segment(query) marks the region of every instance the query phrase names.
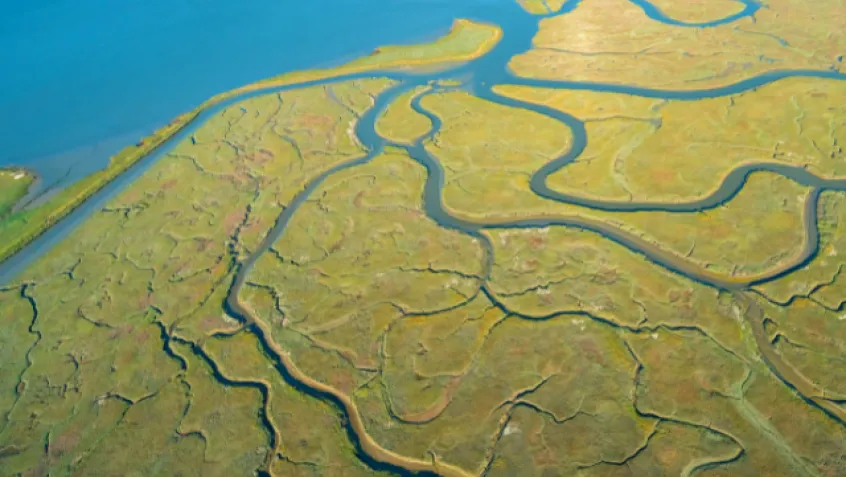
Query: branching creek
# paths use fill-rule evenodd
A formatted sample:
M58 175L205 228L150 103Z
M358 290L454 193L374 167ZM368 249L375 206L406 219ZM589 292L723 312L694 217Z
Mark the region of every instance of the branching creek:
M522 316L506 307L487 289L486 283L493 260L493 246L483 231L494 229L572 227L594 232L641 255L658 266L731 295L746 308L743 314L765 363L780 381L841 425L846 426L846 411L825 397L825 392L779 356L764 330L765 315L752 298L749 288L784 276L804 266L816 257L819 248L818 199L825 190L846 191L846 180L824 179L801 167L765 162L744 165L729 172L716 191L695 201L674 203L613 201L589 199L555 191L547 185L547 177L578 159L589 143L584 123L570 114L499 95L492 90L493 85L512 85L618 93L679 101L689 101L733 95L789 77L807 77L846 80L846 75L833 71L787 70L770 72L721 87L696 91L659 90L615 84L529 79L513 75L506 66L510 58L529 49L540 19L516 8L508 15L480 19L501 25L504 33L501 41L491 52L471 62L443 71L422 74L375 71L261 90L235 97L204 112L194 122L10 260L0 266L0 285L9 282L27 265L95 211L177 143L186 138L208 118L236 102L263 94L360 78L387 77L399 83L377 97L374 105L356 123L355 134L368 152L363 156L335 167L312 180L278 216L275 224L254 252L238 264L226 300L227 312L255 333L285 380L306 394L334 403L343 413L350 437L362 459L372 467L400 473L451 476L469 475L465 470L433 460L417 460L393 453L376 442L366 431L362 416L349 396L304 374L288 354L273 338L270 328L238 296L256 262L281 237L294 214L326 178L342 170L366 164L389 147L402 148L428 171L422 198L426 214L442 227L475 237L486 250L484 273L479 290L509 315ZM526 109L555 119L568 127L573 137L569 151L535 171L530 182L532 192L545 199L604 211L625 212L662 211L683 213L701 211L724 205L743 188L750 173L767 170L810 188L804 211L804 247L783 265L753 277L738 278L716 274L611 224L574 215L489 222L468 221L451 215L443 205L444 169L437 159L428 153L424 146L441 128L441 119L421 106L421 97L458 87L482 99L505 106ZM411 108L431 119L432 129L411 145L395 144L380 137L375 130L376 119L396 97L419 86L454 78L464 78L460 86L436 86L412 99ZM704 23L683 23L668 17L646 0L630 0L654 20L681 27L709 28L753 15L761 7L751 0L742 0L746 9L725 19ZM552 16L566 14L577 7L580 0L571 0ZM622 326L591 317L612 326Z

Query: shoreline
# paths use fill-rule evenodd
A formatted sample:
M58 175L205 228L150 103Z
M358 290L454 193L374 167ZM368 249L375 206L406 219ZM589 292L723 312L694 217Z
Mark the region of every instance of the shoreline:
M22 166L10 166L6 167L0 167L0 176L7 176L13 190L17 187L17 182L23 179L26 184L26 190L22 193L18 193L8 198L10 201L6 202L7 198L3 197L0 201L0 220L14 213L26 204L27 200L31 201L34 193L42 181L41 176L35 171Z
M109 159L109 163L105 168L86 177L56 194L38 207L30 210L17 211L4 218L0 225L0 237L7 234L11 235L0 249L0 264L8 259L50 228L121 174L127 170L141 159L154 151L193 120L202 111L198 109L178 116L165 126L155 131L132 146L127 146ZM22 229L18 234L14 228Z
M480 57L489 52L501 40L503 33L502 28L492 24L457 18L447 34L430 43L410 45L392 45L379 48L370 55L335 68L296 71L257 81L213 96L191 110L175 117L167 124L132 145L126 147L110 158L107 166L60 191L53 197L32 210L16 210L0 220L0 264L9 259L142 159L153 153L195 120L205 111L223 102L244 94L280 87L381 70L412 70L423 67L463 63ZM431 57L379 61L380 56L389 56L396 52L427 50L457 39L470 29L487 30L488 38L478 44L472 52L451 54L440 54L436 51ZM15 165L9 169L19 169Z

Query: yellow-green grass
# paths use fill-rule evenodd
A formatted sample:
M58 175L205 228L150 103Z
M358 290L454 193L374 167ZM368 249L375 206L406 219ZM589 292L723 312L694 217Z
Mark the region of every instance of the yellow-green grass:
M308 377L342 392L362 415L363 429L381 447L415 465L435 461L439 469L461 475L558 472L606 475L617 468L602 463L632 458L632 468L682 473L708 461L726 460L742 450L745 457L726 471L790 473L803 466L835 469L843 447L840 429L805 406L763 371L739 318L742 309L731 297L665 271L636 254L593 233L561 228L491 232L495 263L488 288L503 310L481 293L485 259L478 239L438 227L421 209L426 170L397 149L389 148L383 156L328 178L294 216L287 230L249 275L242 296L270 331L268 335ZM0 338L2 409L10 424L0 432L1 463L12 473L95 474L124 471L241 475L260 469L280 475L373 475L358 459L336 409L285 384L265 346L223 313L223 302L237 262L263 237L276 216L306 182L332 166L362 156L363 150L348 133L350 124L390 82L378 78L262 96L238 104L216 116L24 274L29 286L0 292L0 317L10 317ZM538 147L558 151L561 143L530 118L516 117L539 133ZM496 156L466 156L476 167L497 168ZM490 128L503 141L490 147L508 152L515 140ZM569 313L543 320L509 314L508 310L539 316ZM529 146L518 148L526 161L539 154ZM755 175L747 189L773 185ZM785 427L790 418L812 423ZM295 135L308 126L312 135Z
M567 0L517 0L518 4L525 10L530 13L537 15L543 15L558 12L565 2Z
M365 150L353 133L356 118L371 106L371 95L377 95L392 83L385 80L359 80L263 96L244 102L212 120L194 135L193 141L187 141L174 148L173 155L211 174L240 174L242 182L256 187L256 205L241 235L241 243L247 251L253 250L273 224L281 208L287 206L298 192L313 178L335 165L365 155ZM248 111L244 114L239 107Z
M565 125L537 113L505 107L479 99L461 91L426 96L420 104L443 119L443 128L426 148L443 164L445 171L444 205L454 214L466 219L488 223L495 223L526 217L574 217L606 223L618 227L672 252L679 261L692 261L702 268L724 275L753 276L778 267L795 259L804 245L803 212L808 190L788 180L768 173L754 173L737 196L723 206L700 213L639 212L635 213L606 212L555 202L538 197L529 189L529 179L537 169L566 151L570 143L570 131ZM698 161L687 165L693 168L709 159L698 157ZM601 141L615 138L596 137L593 141L601 146ZM661 200L643 194L639 200ZM493 123L488 118L504 118Z
M420 196L426 171L398 153L390 153L369 164L332 178L316 194L314 208L301 208L290 229L275 246L277 254L263 258L248 280L257 285L244 296L260 316L270 318L274 338L308 376L353 397L368 431L379 444L400 455L424 460L433 453L439 462L460 467L468 476L479 473L490 459L489 445L521 390L539 385L545 379L557 381L562 388L574 390L571 398L558 404L546 400L559 392L541 393L534 400L551 408L579 405L579 395L587 387L598 395L613 391L618 402L625 402L629 363L613 331L592 323L589 336L572 336L566 322L545 325L509 320L477 291L482 257L473 251L474 239L435 227L420 211ZM620 424L627 434L616 442L597 440L591 455L600 455L599 446L612 445L604 451L620 456L643 437L643 427L623 409L605 409L587 405L584 411L608 413L607 424L592 429L598 436ZM568 384L599 356L579 353L576 343L586 349L607 349L618 367L596 368L590 385L576 390ZM267 286L277 301L258 293ZM575 346L562 346L562 340L572 340ZM615 377L611 384L604 377Z
M377 120L375 124L375 129L378 134L389 141L400 144L410 144L428 132L432 127L431 121L426 117L415 111L411 106L411 101L417 96L428 90L428 86L420 86L397 97L395 101L389 105L385 111Z
M77 207L89 197L107 184L182 128L198 114L200 110L181 115L134 146L128 146L111 158L107 167L83 179L57 194L44 203L34 208L17 212L2 218L0 222L0 261L4 260L19 250Z
M221 373L232 381L258 385L266 390L267 398L262 411L270 424L275 441L268 467L273 475L312 476L316 468L325 475L334 474L348 476L374 475L373 471L367 468L357 457L345 433L338 412L329 404L316 399L309 399L283 381L253 334L242 332L230 337L223 336L209 339L203 345L203 352L218 365ZM206 405L216 406L215 401L211 399Z
M193 110L181 115L134 146L128 146L112 158L106 168L85 178L64 190L38 207L12 215L0 221L0 261L4 260L19 250L77 207L85 200L173 135L198 116L200 112L223 101L247 92L375 70L396 69L409 69L450 64L472 60L485 54L500 40L502 33L500 27L466 20L457 20L446 36L428 44L385 47L371 55L337 68L295 72L267 79L219 94L209 99Z
M654 88L694 90L724 86L770 71L796 69L828 70L839 66L838 58L846 45L846 36L830 34L846 30L846 16L838 0L826 0L812 4L795 0L778 0L770 2L752 18L744 18L731 23L704 29L675 26L651 20L641 8L628 0L599 0L580 3L574 12L542 20L539 32L533 41L533 49L512 59L509 65L516 74L527 77L606 82ZM709 2L706 11L699 2L674 2L669 16L687 18L708 18L712 7L720 12L727 11L723 2ZM819 15L818 11L831 11L830 15Z
M446 87L457 87L462 85L463 81L460 79L440 79L435 81L435 85Z
M643 475L650 475L660 469L660 473L685 475L681 470L697 460L728 458L739 451L738 445L726 436L720 434L721 428L715 425L713 429L683 420L663 421L656 417L668 416L668 412L687 403L672 394L667 397L671 407L663 408L645 405L638 395L644 383L632 381L632 371L615 375L612 383L604 384L604 388L616 388L616 393L593 393L594 380L609 368L614 369L635 369L636 362L629 353L604 354L594 347L599 344L590 339L593 323L571 324L562 319L562 326L572 342L579 344L578 351L595 362L585 367L588 389L582 390L579 377L568 383L551 382L542 388L548 403L561 403L561 396L576 401L563 406L541 407L551 413L534 412L532 408L522 408L508 424L516 438L502 438L497 451L499 469L492 475L508 475L519 471L521 475L542 475L563 469L568 470L567 475L631 475L624 473L617 474L614 469L619 466L623 472L642 470ZM699 348L697 353L711 360L721 359L719 349L696 337L669 336L677 343L685 343L671 359L677 361L687 360L690 348ZM622 441L616 456L598 453L595 445L612 439ZM703 378L720 383L722 377L716 371ZM654 372L666 377L650 362L643 374ZM649 444L640 452L634 452L638 447L637 442ZM644 334L644 338L656 341L651 334ZM679 440L667 442L669 435ZM625 465L612 465L627 460ZM597 433L605 428L608 434ZM635 413L635 409L650 416ZM674 373L665 378L676 378Z
M629 339L633 352L643 367L637 371L636 390L633 395L639 409L716 432L729 440L736 452L723 454L724 457L736 456L741 449L744 457L730 466L718 467L718 475L737 475L751 472L769 475L816 475L830 462L837 462L843 455L844 434L842 428L820 412L805 405L797 406L801 401L789 388L778 382L760 362L733 355L713 341L694 332L673 332L659 330L653 333L640 334ZM794 427L791 422L806 422Z
M841 309L846 300L843 289L846 284L846 271L841 258L846 251L846 196L840 192L826 191L821 196L818 209L820 236L819 251L815 259L805 266L785 277L756 287L756 290L765 295L768 299L781 303L787 303L794 297L810 296L817 302L830 309Z
M499 26L459 19L454 22L449 34L423 47L412 45L387 46L378 48L370 55L351 62L347 68L358 68L377 67L381 69L395 67L404 69L418 66L449 62L456 62L467 61L481 56L492 48L498 42L502 35L502 31Z
M214 117L62 242L23 273L18 283L0 292L0 315L5 323L0 339L0 412L7 422L0 432L2 468L10 473L99 474L135 469L143 473L192 471L208 475L252 475L256 469L276 466L269 429L257 417L264 400L257 387L231 388L232 384L214 377L214 365L195 348L175 339L199 345L215 333L233 331L238 326L222 309L237 259L263 236L298 189L331 166L362 156L363 150L348 134L348 125L371 104L370 99L392 83L373 78L258 97L240 103ZM142 452L130 440L136 437L145 441ZM299 153L290 142L273 142L283 136L298 144ZM310 124L312 136L295 132ZM50 442L50 456L44 457L45 442Z
M745 6L743 2L736 0L690 0L683 2L679 2L671 0L656 0L649 2L659 9L666 15L675 20L690 23L705 23L719 20L739 13L744 10Z
M592 233L566 229L499 231L491 233L495 262L489 290L510 310L540 317L570 312L546 322L509 317L473 289L480 259L457 246L433 248L455 233L435 228L418 230L413 224L428 221L418 210L424 170L393 150L371 163L332 177L298 213L287 232L251 274L243 297L271 327L273 338L310 377L352 397L371 437L390 451L415 460L434 454L438 460L474 475L489 465L505 473L516 466L538 475L546 468L577 470L611 456L620 461L645 441L670 431L691 439L665 450L669 453L685 452L671 461L659 455L640 465L687 469L706 461L726 459L741 451L754 453L751 465L776 471L794 465L772 450L770 429L763 427L757 409L729 398L703 406L695 404L712 390L735 394L756 352L737 320L743 310L729 296L664 271L635 254ZM640 392L654 403L638 409L676 417L679 408L691 413L674 427L634 413L630 373L635 367L617 333L602 324L608 322L637 331L631 338L640 351L656 340L672 340L668 349L694 348L662 359L643 351L650 372ZM685 373L664 374L662 364L674 360L679 368L690 369L691 363L711 363L687 382L679 383ZM720 414L720 426L706 427L712 411ZM821 442L832 446L838 436L829 429ZM669 383L691 392L663 394ZM683 336L666 330L664 326L689 328ZM536 436L542 434L552 448L538 447ZM742 447L728 436L743 435ZM816 463L829 457L813 455ZM790 398L782 389L778 399ZM459 294L451 299L450 286Z
M511 310L532 317L541 318L561 313L585 313L626 327L653 326L664 324L679 326L694 325L702 328L727 346L741 353L745 347L740 329L735 321L736 305L727 297L710 288L664 270L644 258L591 232L561 227L538 228L487 232L493 244L495 261L489 287L490 291ZM576 322L584 323L585 317L572 317Z
M0 294L0 330L0 346L3 358L0 362L0 417L4 417L14 404L17 394L18 378L28 366L26 354L28 350L37 340L37 335L28 333L28 329L34 316L34 311L30 302L20 295L20 290L2 290Z
M831 398L846 398L846 369L843 365L846 354L846 320L842 319L843 312L827 309L810 299L799 297L788 306L779 306L764 300L760 301L763 311L769 319L767 329L778 353L795 368L822 389L826 390Z
M649 427L625 409L630 363L614 332L593 322L588 333L572 335L569 321L543 324L510 320L478 291L484 261L476 239L439 228L422 214L421 198L426 170L399 152L391 151L369 164L334 175L315 192L315 198L300 209L272 253L262 258L248 279L253 285L242 295L261 318L270 324L274 340L289 353L301 371L351 397L364 419L366 429L379 444L400 455L425 460L432 452L441 463L457 466L470 476L479 473L491 459L490 444L521 391L549 380L550 389L532 397L519 397L564 414L579 407L579 395L589 391L619 404L615 409L585 403L584 411L602 415L601 422L585 421L579 429L599 436L620 428L617 441L597 439L586 455L597 458L602 452L621 457L643 438ZM577 389L567 384L584 375L585 366L592 367L590 382ZM566 402L553 402L560 389L570 389ZM608 357L581 353L579 349L607 350Z
M4 217L12 211L15 206L27 193L35 180L35 176L31 173L23 169L11 168L9 169L0 169L0 218Z
M846 140L846 107L833 99L846 95L846 82L821 79L791 78L778 81L749 92L732 96L691 102L658 100L611 93L560 91L512 86L498 86L495 92L533 103L542 104L571 114L586 122L589 147L577 161L548 177L550 187L573 195L604 199L671 202L696 200L715 191L730 172L739 166L764 162L801 166L823 177L846 177L846 159L841 146Z
M460 305L478 291L483 258L480 245L475 239L442 229L424 215L420 203L425 170L398 152L390 152L367 165L348 170L331 177L298 212L271 253L262 257L251 274L248 303L274 325L274 332L292 343L298 343L297 332L310 338L303 343L337 350L339 356L318 354L300 364L305 371L320 375L339 366L325 366L324 360L347 359L346 365L373 369L378 358L373 354L384 328L404 310L408 312L432 312ZM333 383L345 392L349 383ZM265 290L272 290L273 301Z
M615 463L602 462L593 467L583 469L580 474L585 476L608 477L625 477L631 475L651 475L656 469L660 469L667 475L685 475L698 465L733 458L737 453L740 447L728 438L706 428L669 421L663 421L653 425L647 447L628 461L624 467Z
M487 257L482 239L439 227L422 209L426 169L395 147L363 166L346 169L326 179L294 215L285 231L247 277L239 299L248 306L250 328L226 316L224 303L235 272L304 185L329 169L366 154L352 133L356 120L392 82L370 78L246 99L219 113L28 270L16 284L0 291L0 474L73 475L145 474L348 476L377 474L362 463L360 452L445 475L688 475L704 466L715 475L840 475L846 458L844 428L800 399L761 362L738 298L671 273L593 232L559 227L486 231L494 255ZM753 274L776 266L801 246L804 188L771 174L755 173L733 201L703 214L604 213L537 199L527 187L532 172L570 147L568 128L535 113L496 106L460 92L428 96L422 104L444 119L444 129L428 147L446 168L446 206L464 218L494 221L530 216L576 216L618 226L721 273ZM774 350L822 388L841 393L839 366L846 320L810 300L798 299L786 309L761 301ZM787 289L833 306L838 296L837 254L846 203L842 194L824 193L821 203L822 252ZM601 112L588 95L570 106L612 125L617 114L653 120L662 103L605 95ZM343 417L332 404L289 386L279 367L307 386L330 390L348 410ZM598 141L597 157L621 150ZM824 137L823 129L808 128L809 137Z
M419 45L403 45L380 47L369 55L338 67L323 69L307 70L288 73L273 77L223 93L208 100L204 105L214 104L235 95L259 89L327 79L339 76L361 73L378 70L399 70L425 68L439 68L476 59L488 53L501 40L502 32L499 26L462 19L457 19L448 34L433 42Z
M791 466L780 470L781 474L796 475L803 472L812 475L832 476L842 474L846 469L844 462L844 449L846 449L846 435L842 426L820 411L809 408L807 403L769 373L762 372L749 384L747 394L749 404L759 411L762 426L770 425L773 437L780 438L783 443L774 442L773 448L783 452L781 456L774 455L772 463L745 462L732 471L725 469L718 475L725 476L766 471L768 467L773 469L773 475L778 471L776 467L779 458L785 456L784 449L792 451ZM830 369L835 370L843 369L841 364Z
M566 474L577 466L578 459L566 459L567 454L587 461L604 454L612 458L622 458L645 437L651 420L635 416L627 402L630 388L629 370L632 364L613 330L592 322L578 332L566 319L538 323L510 317L485 332L483 345L473 349L471 365L455 377L422 375L422 380L432 383L439 377L448 384L438 386L449 394L450 403L435 419L422 423L398 423L385 413L384 405L372 391L357 396L361 410L372 417L374 433L386 441L423 455L429 445L443 461L459 464L470 475L478 475L498 453L498 441L530 443L540 441L538 433L515 422L517 413L534 408L536 413L564 419L581 411L586 414L560 426L550 425L549 441L558 443L564 451L558 454L558 471ZM415 373L414 362L424 356L435 361L439 353L450 354L455 352L446 343L420 352L415 334L420 332L419 326L407 327L404 322L387 336L390 368L386 368L392 402L410 399L424 384L411 379ZM523 475L537 475L527 466ZM391 375L405 375L401 382Z
M404 345L396 349L388 334L403 323L403 314L427 313L426 323L442 326L460 325L459 319L475 320L466 331L477 336L476 346L481 346L483 333L503 316L487 304L478 296L484 259L477 239L440 228L422 212L421 197L427 171L399 151L390 150L367 165L341 172L327 180L298 211L283 236L274 245L274 253L263 256L247 279L252 285L244 290L243 298L272 331L272 339L288 354L299 369L309 377L338 391L359 406L366 431L378 445L410 462L429 462L429 448L444 465L458 466L470 475L463 456L467 453L474 469L485 456L475 451L496 422L474 432L475 439L456 451L447 443L430 446L433 438L446 438L445 432L455 429L456 420L470 417L459 414L447 421L418 432L417 425L403 426L406 420L422 425L438 417L450 402L456 383L447 376L433 376L424 392L405 394L406 386L421 389L413 379L410 383L406 360L401 370L386 361L409 351ZM459 355L452 364L433 356L435 366L448 366L459 373L465 369L467 357L461 359L468 342L456 338L442 352ZM391 409L400 420L382 420ZM479 301L465 310L463 306L476 296ZM383 433L394 426L402 426L389 436ZM389 394L385 396L380 386L386 386Z

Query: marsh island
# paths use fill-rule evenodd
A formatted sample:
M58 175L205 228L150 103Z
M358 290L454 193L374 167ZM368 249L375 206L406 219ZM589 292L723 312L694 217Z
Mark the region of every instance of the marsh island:
M52 247L41 248L33 261L0 288L0 475L549 476L701 475L838 476L846 472L846 235L846 76L841 70L846 44L846 9L840 2L573 0L567 2L519 0L503 19L457 21L449 35L427 45L386 47L340 68L286 74L212 98L49 205L64 215L141 160L146 167ZM51 220L0 229L18 247L57 221ZM7 188L2 174L0 208L17 202L27 187Z

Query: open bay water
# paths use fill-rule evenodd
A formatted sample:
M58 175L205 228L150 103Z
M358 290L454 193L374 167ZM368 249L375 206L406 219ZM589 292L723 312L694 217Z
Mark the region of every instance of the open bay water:
M515 7L513 0L337 0L308 1L276 0L34 0L29 2L0 0L4 13L0 18L0 136L0 166L17 165L31 168L43 177L42 187L65 186L107 165L108 158L126 145L134 143L179 114L193 108L215 94L285 72L336 65L369 53L377 46L426 42L446 33L456 17L479 18L501 6L510 11Z

